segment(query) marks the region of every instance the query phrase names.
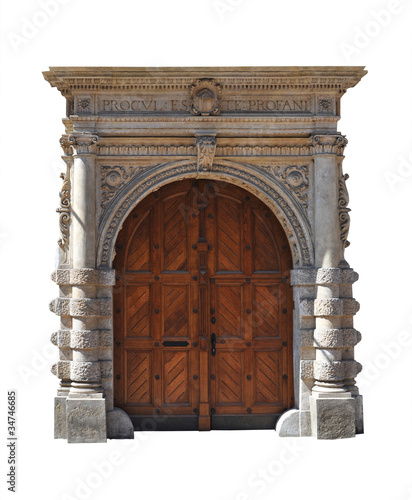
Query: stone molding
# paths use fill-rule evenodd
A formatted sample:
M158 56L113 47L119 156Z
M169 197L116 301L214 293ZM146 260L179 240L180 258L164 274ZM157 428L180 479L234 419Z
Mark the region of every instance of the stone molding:
M65 298L59 297L50 302L49 307L51 311L60 316L85 317L111 317L112 301L110 298L84 298L80 299L76 298Z
M304 299L300 301L300 313L302 317L309 317L346 316L353 316L359 311L360 305L354 298L333 298L311 299Z
M79 268L77 269L57 269L51 274L51 278L57 285L84 285L107 286L113 286L115 283L115 270L99 270L91 268Z
M283 183L275 182L265 173L250 165L244 165L239 163L222 161L212 165L213 178L234 181L258 196L275 208L275 213L282 224L290 241L295 264L310 265L313 259L313 248L309 224L303 211L297 201L291 197L290 190L286 189ZM184 162L172 162L168 164L159 165L146 169L141 176L134 176L112 200L102 217L99 230L98 257L98 266L110 266L114 254L113 250L115 238L124 220L136 203L154 190L169 182L183 178L196 177L198 173L196 164Z
M329 96L331 92L340 94L349 88L355 86L367 72L361 67L306 67L264 67L218 68L197 67L175 68L87 68L53 67L43 73L44 77L52 87L56 87L66 98L77 92L87 95L93 92L101 91L110 92L127 92L135 90L149 90L167 92L182 90L189 92L191 87L196 79L213 78L222 86L222 90L233 92L239 90L255 91L270 90L309 90L325 89Z
M61 348L65 348L69 347L73 349L81 349L104 348L112 346L112 330L58 330L51 335L51 342L55 345Z

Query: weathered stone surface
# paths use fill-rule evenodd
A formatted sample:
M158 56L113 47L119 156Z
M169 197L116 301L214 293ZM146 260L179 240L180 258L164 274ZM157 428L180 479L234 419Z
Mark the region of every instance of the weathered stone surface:
M67 424L66 401L66 397L60 396L55 397L54 416L54 423L55 421L54 430L54 439L67 439Z
M112 411L107 412L107 439L134 439L134 428L132 423L128 415L124 411L119 408L114 407Z
M78 362L72 361L70 364L70 379L79 382L97 382L101 380L101 376L100 363L97 361L82 362Z
M355 402L353 398L336 398L328 397L324 399L312 396L311 400L312 428L312 434L319 439L338 439L355 437Z
M314 304L314 316L335 316L342 315L343 309L341 299L337 298L323 299L315 299Z
M69 443L105 443L107 434L106 425L106 413L105 402L103 398L74 398L68 397L66 402L67 406L67 437Z
M107 298L57 298L50 303L49 307L51 311L60 316L85 317L94 316L111 317L111 300Z
M276 425L276 430L280 437L298 437L300 434L300 429L299 410L293 409L286 412L281 416Z

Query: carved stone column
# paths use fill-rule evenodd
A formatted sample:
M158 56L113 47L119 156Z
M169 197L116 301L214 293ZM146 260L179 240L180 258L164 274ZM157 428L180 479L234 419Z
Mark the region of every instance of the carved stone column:
M347 371L358 373L358 366L354 365L352 370L347 369L348 365L343 360L342 352L348 341L343 339L349 337L344 332L344 327L348 326L345 317L356 313L359 304L350 297L341 298L340 291L342 281L343 243L341 233L339 206L340 172L337 156L341 156L347 139L339 135L318 135L313 137L315 190L315 236L316 296L313 306L313 314L315 318L314 343L316 350L316 355L313 365L314 382L310 404L311 408L311 416L312 434L319 438L332 438L350 437L355 435L355 401L346 385ZM345 277L353 282L357 279L353 273Z

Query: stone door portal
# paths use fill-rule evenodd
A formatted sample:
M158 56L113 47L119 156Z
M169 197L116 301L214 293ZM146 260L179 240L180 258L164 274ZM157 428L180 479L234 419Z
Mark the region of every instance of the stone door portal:
M168 68L52 68L43 75L67 99L64 132L60 139L65 166L59 211L60 233L57 264L52 276L60 291L49 307L61 320L50 340L58 347L58 359L51 369L60 381L55 402L55 437L74 442L104 442L108 438L132 438L137 429L192 429L275 428L280 436L313 436L320 439L347 438L363 432L362 399L355 380L362 367L355 359L355 347L361 338L352 321L360 306L351 293L358 276L346 259L350 221L348 177L343 167L346 137L338 131L342 97L367 74L363 67L288 67Z
M241 188L226 183L199 179L168 184L142 201L129 215L116 243L114 305L114 370L115 374L114 403L129 415L136 428L142 428L149 415L159 429L273 428L281 413L294 406L292 364L292 300L290 283L291 255L286 235L273 214L261 201Z

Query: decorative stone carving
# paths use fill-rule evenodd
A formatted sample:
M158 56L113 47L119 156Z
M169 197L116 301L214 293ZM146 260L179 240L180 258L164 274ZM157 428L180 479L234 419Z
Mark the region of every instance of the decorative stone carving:
M84 96L77 96L75 100L75 111L80 114L83 113L91 113L92 111L92 101L90 97Z
M70 215L71 206L70 197L70 170L69 165L67 165L65 174L61 173L60 176L63 180L63 183L60 194L60 207L56 209L56 212L60 214L59 218L59 222L61 237L58 241L58 246L62 249L64 256L63 263L66 263L68 259L69 235Z
M68 136L67 140L69 144L71 144L76 151L76 154L91 154L95 153L95 147L99 140L99 136L88 132L76 132L78 133L73 133Z
M250 168L237 163L237 168L230 165L215 163L213 167L213 172L223 174L233 179L237 179L256 192L264 192L267 197L273 200L274 204L281 210L277 215L281 223L286 228L296 263L301 258L302 265L309 265L311 261L311 255L307 238L296 212L287 199L276 190L275 186L250 173ZM169 165L164 170L153 173L154 168L147 171L147 177L131 189L130 193L123 199L120 206L111 214L110 223L106 228L103 235L104 240L101 246L101 252L98 258L99 264L107 266L113 235L117 234L117 229L124 215L140 196L154 188L154 186L160 185L167 179L178 178L184 175L197 174L197 164L181 164L177 166ZM299 255L296 245L295 237L299 242Z
M130 179L132 177L138 174L144 170L144 168L131 166L127 167L117 166L101 166L101 205L102 209L105 209L106 205L110 202L117 193Z
M204 136L202 137L198 137L196 141L197 151L197 172L206 172L212 170L213 160L215 155L216 147L216 137Z
M344 368L342 361L336 361L326 362L314 361L314 378L318 381L323 381L327 382L332 381L343 381L345 377Z
M281 180L286 187L293 192L296 197L300 202L302 206L306 211L308 207L308 188L309 184L308 177L308 166L304 165L301 166L291 165L290 166L276 167L271 167L271 172L277 179Z
M346 248L351 244L347 239L349 231L350 223L350 218L349 213L351 210L348 206L349 200L349 196L348 191L346 185L346 181L349 177L348 173L341 176L339 183L339 189L338 204L340 227L340 235L342 243L344 248Z
M334 109L334 97L332 96L318 96L317 101L317 110L318 114L334 114L335 110Z
M98 155L103 156L121 155L140 156L196 156L196 147L191 145L152 145L148 144L142 145L135 145L101 145L97 147Z
M212 78L203 78L195 81L191 86L190 92L191 100L191 110L193 114L205 116L215 115L220 113L220 102L221 86Z
M341 156L347 144L347 140L344 135L336 134L326 134L324 135L314 135L312 139L313 143L313 154L317 155L322 154L331 154Z

